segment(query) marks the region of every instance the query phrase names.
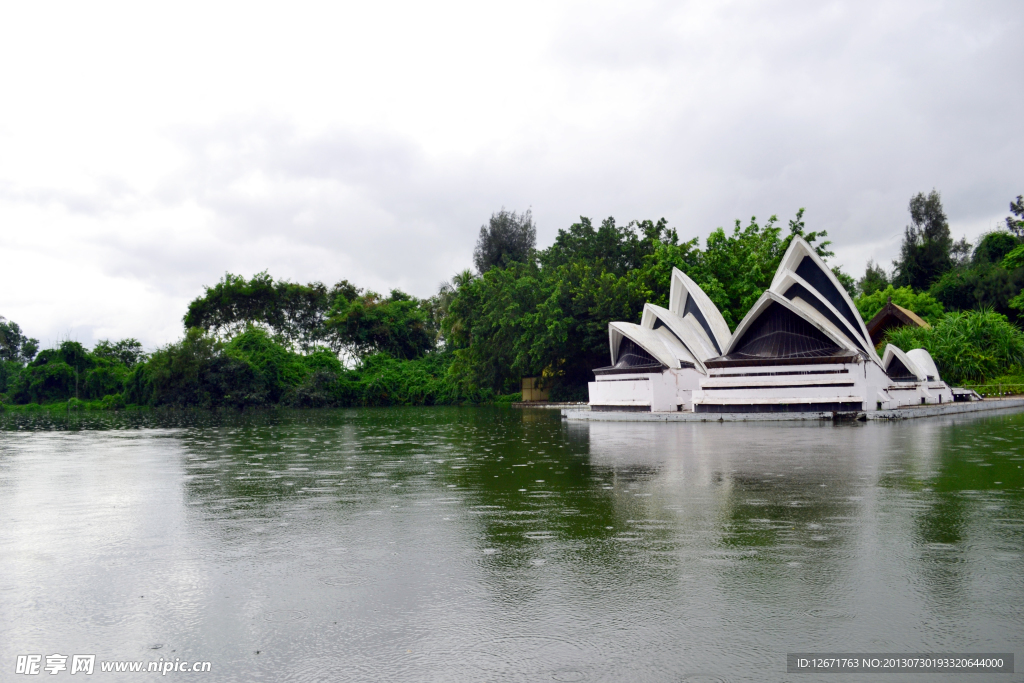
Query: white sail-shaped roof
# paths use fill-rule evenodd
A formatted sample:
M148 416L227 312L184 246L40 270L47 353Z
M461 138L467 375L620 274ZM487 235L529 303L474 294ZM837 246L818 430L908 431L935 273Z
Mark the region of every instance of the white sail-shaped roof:
M688 276L677 268L672 269L669 302L669 310L676 316L684 319L691 315L700 325L701 329L717 350L719 354L723 352L731 336L728 325L719 310L702 289Z
M892 344L888 344L884 351L882 359L883 368L890 377L897 380L903 377L908 377L912 376L917 381L923 381L927 379L927 373L924 371L900 349Z
M623 340L628 339L639 347L654 360L669 368L681 368L683 364L694 365L695 360L685 347L667 328L649 329L632 323L618 322L611 322L609 326L609 337L612 366L616 365L620 359L620 351L623 345Z
M861 329L849 321L832 302L825 297L809 282L792 270L786 270L779 273L773 283L771 290L793 301L802 301L813 308L841 333L858 349L870 357L875 353L874 348L870 342L865 340Z
M669 368L695 367L699 372L706 374L705 360L721 355L731 336L721 313L696 283L678 269L673 269L669 299L671 307L667 309L653 304L645 304L640 325L618 322L609 323L609 338L612 366L621 365L620 349L625 338L643 350L643 354Z
M868 357L875 362L882 365L863 321L853 301L843 286L806 240L799 236L794 236L788 249L782 259L769 289L790 299L801 298L813 307Z
M770 364L774 362L847 362L859 356L881 364L853 301L834 275L804 239L795 235L779 266L771 284L736 328L721 359L714 359L715 364Z
M906 355L924 374L929 381L940 381L941 379L938 369L928 351L922 348L909 350Z
M651 304L645 304L641 326L647 329L658 330L666 329L687 349L688 353L696 359L698 367L704 372L703 361L719 355L717 349L707 337L699 323L691 313L685 318L681 318L665 308Z

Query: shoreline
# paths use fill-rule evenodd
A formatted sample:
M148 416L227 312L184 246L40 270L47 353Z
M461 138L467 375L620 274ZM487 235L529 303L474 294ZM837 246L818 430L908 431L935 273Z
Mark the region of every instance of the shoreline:
M893 421L1010 409L1024 409L1024 396L963 403L917 406L888 410L844 412L743 413L617 412L593 411L588 408L562 408L562 418L568 421L615 422L745 422L804 421L835 421L846 420L869 421Z

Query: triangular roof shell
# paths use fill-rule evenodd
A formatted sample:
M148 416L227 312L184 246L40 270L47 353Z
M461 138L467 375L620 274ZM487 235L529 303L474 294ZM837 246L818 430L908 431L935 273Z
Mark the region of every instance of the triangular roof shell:
M887 374L894 359L899 361L909 371L915 376L918 381L923 381L927 379L926 373L919 368L901 349L891 344L887 344L882 357L882 365Z
M694 357L700 370L706 373L703 361L720 354L707 337L699 323L692 314L688 314L685 318L681 318L665 308L647 303L644 307L641 323L641 327L654 330L659 320L672 333L675 338L685 346L690 356Z
M912 360L919 369L927 376L930 381L942 381L936 365L929 352L922 348L909 350L906 354L908 358Z
M822 295L820 291L804 278L793 271L780 268L773 280L771 290L786 297L795 286L800 291L792 297L804 300L841 333L859 350L880 365L883 365L869 337L862 336L863 330L863 322L858 325L851 324L850 320L837 309L834 304ZM806 301L809 296L814 300ZM851 299L848 304L852 305ZM860 321L859 317L855 320Z
M771 290L767 290L761 296L737 327L723 356L727 356L734 351L746 332L762 313L767 310L773 302L782 305L807 321L817 328L842 349L848 350L854 353L861 353L861 349L856 346L852 341L831 322L809 304L791 300L782 295Z
M871 338L857 309L846 290L809 244L801 236L794 236L773 279L770 289L778 293L788 270L800 277L850 325L858 334L866 346L872 347ZM880 363L877 353L869 353L873 360Z
M716 349L718 353L723 353L732 335L726 322L720 311L701 288L688 276L677 268L672 269L668 310L680 318L686 318L688 314L692 314Z
M662 364L670 368L678 368L683 367L681 361L693 364L695 360L682 344L668 331L648 329L632 323L618 322L611 322L609 326L609 337L612 365L616 365L620 345L623 338L628 338Z

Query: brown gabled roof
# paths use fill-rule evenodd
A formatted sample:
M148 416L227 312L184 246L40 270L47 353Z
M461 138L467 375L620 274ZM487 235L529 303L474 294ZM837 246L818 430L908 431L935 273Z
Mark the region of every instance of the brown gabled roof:
M891 300L865 325L874 345L880 343L886 331L890 328L909 325L931 329L930 324L925 321L912 311L891 302Z
M921 318L914 312L895 304L891 304L893 307L906 316L918 326L923 328L930 329L931 325Z

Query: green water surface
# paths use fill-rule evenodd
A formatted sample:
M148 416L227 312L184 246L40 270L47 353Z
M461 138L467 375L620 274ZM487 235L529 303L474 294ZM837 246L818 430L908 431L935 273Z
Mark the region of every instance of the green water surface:
M567 423L554 411L495 408L425 408L217 415L93 417L48 423L48 418L0 417L0 680L31 679L13 674L18 654L91 653L99 660L210 660L206 681L808 681L814 676L786 673L786 652L1024 652L1024 414L996 414L894 423ZM1024 680L1024 674L969 675L938 675L938 680ZM156 674L97 673L85 680L152 679ZM868 680L937 680L909 675L869 676ZM863 675L832 674L826 681L865 680Z

